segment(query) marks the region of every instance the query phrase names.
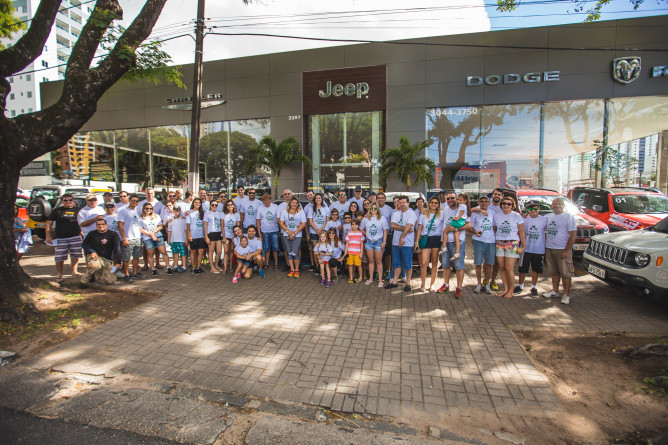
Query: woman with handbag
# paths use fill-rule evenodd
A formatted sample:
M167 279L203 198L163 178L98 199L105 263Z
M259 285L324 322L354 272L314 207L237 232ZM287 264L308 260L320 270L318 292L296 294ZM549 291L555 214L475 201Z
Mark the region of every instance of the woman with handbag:
M417 232L420 236L416 238L416 249L420 251L421 292L425 292L426 277L429 264L431 263L431 276L429 292L436 292L435 284L438 268L438 258L442 242L443 224L443 216L441 211L440 202L436 196L429 199L428 206L418 220L418 227Z

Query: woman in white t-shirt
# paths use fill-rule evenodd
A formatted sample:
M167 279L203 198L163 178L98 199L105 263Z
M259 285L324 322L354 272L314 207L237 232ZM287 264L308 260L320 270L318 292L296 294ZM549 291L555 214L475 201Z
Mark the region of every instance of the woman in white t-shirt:
M431 262L431 272L429 292L436 292L435 286L438 270L438 261L440 249L442 244L443 229L443 215L438 197L435 196L429 199L429 203L427 209L419 215L415 240L415 245L420 253L421 292L425 292L427 270ZM427 237L423 247L419 246L422 235Z
M507 298L512 298L515 279L514 267L516 262L526 245L524 226L524 221L521 215L514 211L516 207L515 201L510 197L503 197L500 203L501 211L494 214L493 219L496 241L496 261L499 266L499 274L502 280L504 288L498 295Z
M222 272L218 265L221 260L222 237L220 215L218 208L219 203L216 201L211 201L209 211L205 212L205 216L203 222L205 238L205 241L208 245L208 256L211 267L211 272L216 274Z
M241 227L240 215L237 211L236 206L232 200L227 200L224 204L222 211L223 215L221 222L224 238L222 243L224 251L223 256L224 262L223 269L225 274L229 268L232 272L232 261L234 249L235 246L231 243L234 236L234 227Z
M204 238L204 230L203 226L204 218L204 212L200 198L194 198L192 202L190 212L186 218L186 226L187 240L190 244L191 254L191 265L193 274L198 275L204 272L201 267L202 258L207 245Z
M364 284L369 285L373 282L374 272L378 272L379 280L378 287L383 287L383 268L382 263L383 255L387 241L387 236L389 228L386 221L379 212L378 205L376 202L370 204L368 213L362 221L360 228L364 233L365 238L365 242L364 246L368 260L369 274L369 278Z
M279 219L279 223L283 234L282 239L288 253L287 260L291 270L287 277L299 278L299 266L300 262L299 255L299 251L303 229L306 225L307 220L303 210L300 209L300 203L296 198L292 198L289 202L288 207L282 213Z
M141 237L147 251L147 257L149 265L153 277L158 275L155 265L155 250L165 258L168 274L171 274L171 268L169 262L169 258L166 253L163 236L161 232L163 225L160 217L153 212L153 205L147 202L143 205L141 218L139 222L140 226Z

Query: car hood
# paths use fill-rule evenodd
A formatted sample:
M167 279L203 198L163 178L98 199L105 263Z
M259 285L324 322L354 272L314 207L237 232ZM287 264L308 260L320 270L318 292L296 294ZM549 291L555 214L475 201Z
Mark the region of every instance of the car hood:
M602 242L627 249L645 252L668 252L668 234L644 230L631 231L615 232L597 235L591 238L594 241Z
M668 216L668 214L664 213L641 214L629 213L615 213L624 218L638 222L642 224L647 227L651 226L657 223Z

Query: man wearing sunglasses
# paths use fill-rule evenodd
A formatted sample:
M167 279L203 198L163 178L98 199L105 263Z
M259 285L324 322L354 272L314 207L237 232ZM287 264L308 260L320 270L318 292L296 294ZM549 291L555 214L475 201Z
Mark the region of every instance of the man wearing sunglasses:
M349 211L349 203L347 200L347 195L345 190L339 190L337 194L338 200L330 205L330 210L335 209L338 211L339 215L343 215Z
M126 191L121 191L118 196L119 198L119 202L115 203L115 207L117 213L118 212L123 208L128 206L129 204L129 195Z
M532 284L530 293L532 297L538 297L537 284L539 274L543 274L543 269L545 254L545 234L547 223L546 217L539 214L540 208L540 202L533 200L529 200L525 205L525 211L529 214L524 217L524 226L526 243L526 247L520 256L519 263L519 285L515 287L513 294L518 295L522 293L525 279L530 267L531 269L531 282Z
M240 214L240 218L242 223L243 232L247 234L248 227L256 224L257 220L257 212L260 206L262 205L259 199L256 199L256 191L253 187L248 190L248 195L244 201L242 202L242 206L239 210Z
M71 262L73 276L81 276L77 271L79 259L83 257L81 230L78 220L78 215L80 208L76 206L72 195L67 193L62 196L62 205L52 211L46 225L46 243L51 245L55 244L55 257L57 275L55 281L59 283L63 281L63 273L64 263L69 254ZM53 237L52 230L54 222L56 224L55 231L55 243Z
M84 238L89 233L95 230L96 226L95 225L96 221L104 218L104 209L98 206L98 201L96 195L92 194L88 194L86 197L86 206L79 211L77 218Z
M118 221L119 231L121 235L122 243L122 252L123 268L126 282L132 282L132 278L144 278L139 271L139 259L142 255L142 245L139 219L141 219L137 211L138 205L140 200L137 195L131 195L128 207L124 208L119 212ZM131 259L133 266L133 275L129 274L129 266Z
M443 267L444 284L438 289L437 293L444 293L449 291L449 284L452 271L452 265L454 265L456 278L456 288L455 297L458 299L462 298L462 287L464 278L466 233L471 226L470 222L467 221L460 233L460 244L459 257L455 259L451 258L456 253L455 232L444 233L444 238L442 241L442 254L441 259ZM457 195L453 192L446 194L446 205L443 209L443 226L446 227L459 212L459 205L457 201Z

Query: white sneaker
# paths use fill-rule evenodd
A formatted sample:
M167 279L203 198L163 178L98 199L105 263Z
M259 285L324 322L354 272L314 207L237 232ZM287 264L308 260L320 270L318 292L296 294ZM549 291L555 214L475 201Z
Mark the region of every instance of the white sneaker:
M558 297L559 295L559 293L552 290L551 290L548 292L541 295L546 298Z
M564 295L561 300L561 304L563 304L568 305L569 303L569 296Z
M475 293L479 294L481 293L483 288L481 284L479 283L474 290Z
M492 292L490 285L486 285L484 289L485 293L487 294L491 294Z

